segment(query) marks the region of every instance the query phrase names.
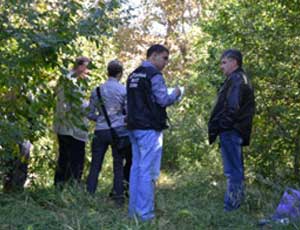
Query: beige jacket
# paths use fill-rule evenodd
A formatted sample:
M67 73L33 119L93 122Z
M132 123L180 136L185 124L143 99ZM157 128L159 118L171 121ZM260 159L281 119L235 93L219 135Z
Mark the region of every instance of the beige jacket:
M63 84L59 85L56 93L57 97L56 110L54 120L54 130L56 134L63 135L67 135L71 136L76 139L82 141L87 142L88 138L88 120L86 116L87 114L88 101L84 99L84 93L82 89L79 85L76 78L71 76L75 73L72 71L62 80Z

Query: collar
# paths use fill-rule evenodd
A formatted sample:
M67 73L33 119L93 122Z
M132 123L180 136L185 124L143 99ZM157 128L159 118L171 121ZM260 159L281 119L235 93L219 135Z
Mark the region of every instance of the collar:
M114 77L109 76L108 81L113 81L118 82L118 80Z
M143 67L152 67L158 70L150 61L146 60L147 61L143 61L142 64Z
M226 76L226 80L230 79L233 75L240 72L244 73L244 69L243 71L242 67L239 67L236 69L228 75Z
M245 71L241 68L243 67L238 67L237 69L233 71L230 75L234 73L240 72L244 72Z

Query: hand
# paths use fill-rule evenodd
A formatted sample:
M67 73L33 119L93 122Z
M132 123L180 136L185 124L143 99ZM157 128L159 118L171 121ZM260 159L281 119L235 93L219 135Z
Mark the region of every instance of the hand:
M177 98L180 97L181 93L181 91L179 87L177 85L174 90L176 93Z

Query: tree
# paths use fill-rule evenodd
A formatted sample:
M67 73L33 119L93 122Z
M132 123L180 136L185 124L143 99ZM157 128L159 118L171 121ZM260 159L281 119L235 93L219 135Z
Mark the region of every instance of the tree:
M204 34L198 41L198 49L205 51L207 55L205 59L199 59L198 67L203 68L199 77L205 76L212 86L217 86L219 81L215 77L218 73L216 64L221 53L224 49L232 47L240 49L244 55L246 70L251 77L255 87L256 103L256 115L254 124L252 146L246 151L246 162L251 166L251 170L255 171L257 176L261 175L276 178L280 175L280 179L291 179L293 170L295 178L299 178L299 101L299 56L295 51L299 49L300 41L297 33L299 29L299 14L298 1L232 1L221 1L217 7L207 11L211 17L201 23ZM203 43L209 41L208 45Z
M197 152L204 148L201 141L205 139L203 118L198 116L202 106L195 104L195 98L199 98L198 91L199 87L195 85L194 79L197 77L192 68L197 58L193 45L199 32L198 19L204 17L202 9L207 3L205 1L187 0L180 1L160 0L150 1L144 0L138 8L133 11L136 15L127 26L123 26L119 28L118 33L115 39L122 59L126 64L130 70L137 67L145 57L146 50L153 44L158 43L166 45L170 51L170 63L164 71L167 82L172 86L177 84L184 85L189 96L183 99L185 100L174 108L169 108L171 124L170 130L165 137L165 145L164 162L165 166L179 167L182 157L192 161L200 156ZM203 82L204 86L207 83Z
M101 46L106 41L105 37L109 37L113 31L113 27L117 26L119 19L115 11L119 6L118 1L111 1L106 3L102 1L97 1L92 4L84 4L77 0L59 1L53 0L39 1L35 0L15 1L3 0L0 9L0 26L1 30L0 39L0 61L1 65L0 82L0 101L1 105L0 114L2 118L0 122L0 151L2 162L7 162L7 160L16 157L18 153L17 144L25 140L36 141L45 135L51 126L54 97L53 90L59 75L66 70L77 55L82 55L88 47L94 46L93 48ZM50 150L45 145L44 151ZM5 164L0 170L5 171Z

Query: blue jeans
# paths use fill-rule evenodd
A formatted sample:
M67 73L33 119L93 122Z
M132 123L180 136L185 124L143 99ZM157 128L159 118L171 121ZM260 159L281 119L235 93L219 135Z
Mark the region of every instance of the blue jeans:
M130 217L137 217L143 221L149 220L155 217L154 211L154 207L155 183L159 176L160 172L160 168L162 153L162 146L163 136L162 132L160 132L153 130L134 130L129 133L132 146L132 156L133 154L132 165L130 175L130 186L129 207L128 209Z
M98 177L101 170L104 157L108 147L112 144L112 140L110 130L95 130L94 137L92 143L92 160L89 173L87 180L87 191L92 194L95 193L97 187L98 181ZM124 179L123 170L123 157L114 147L112 149L114 178L113 183L113 189L116 194L116 196L122 198L124 192L123 177Z
M221 154L222 156L224 173L227 178L227 188L224 199L224 211L230 211L239 208L244 197L244 170L242 148L242 139L239 133L233 130L231 131L225 131L220 134L221 150Z

